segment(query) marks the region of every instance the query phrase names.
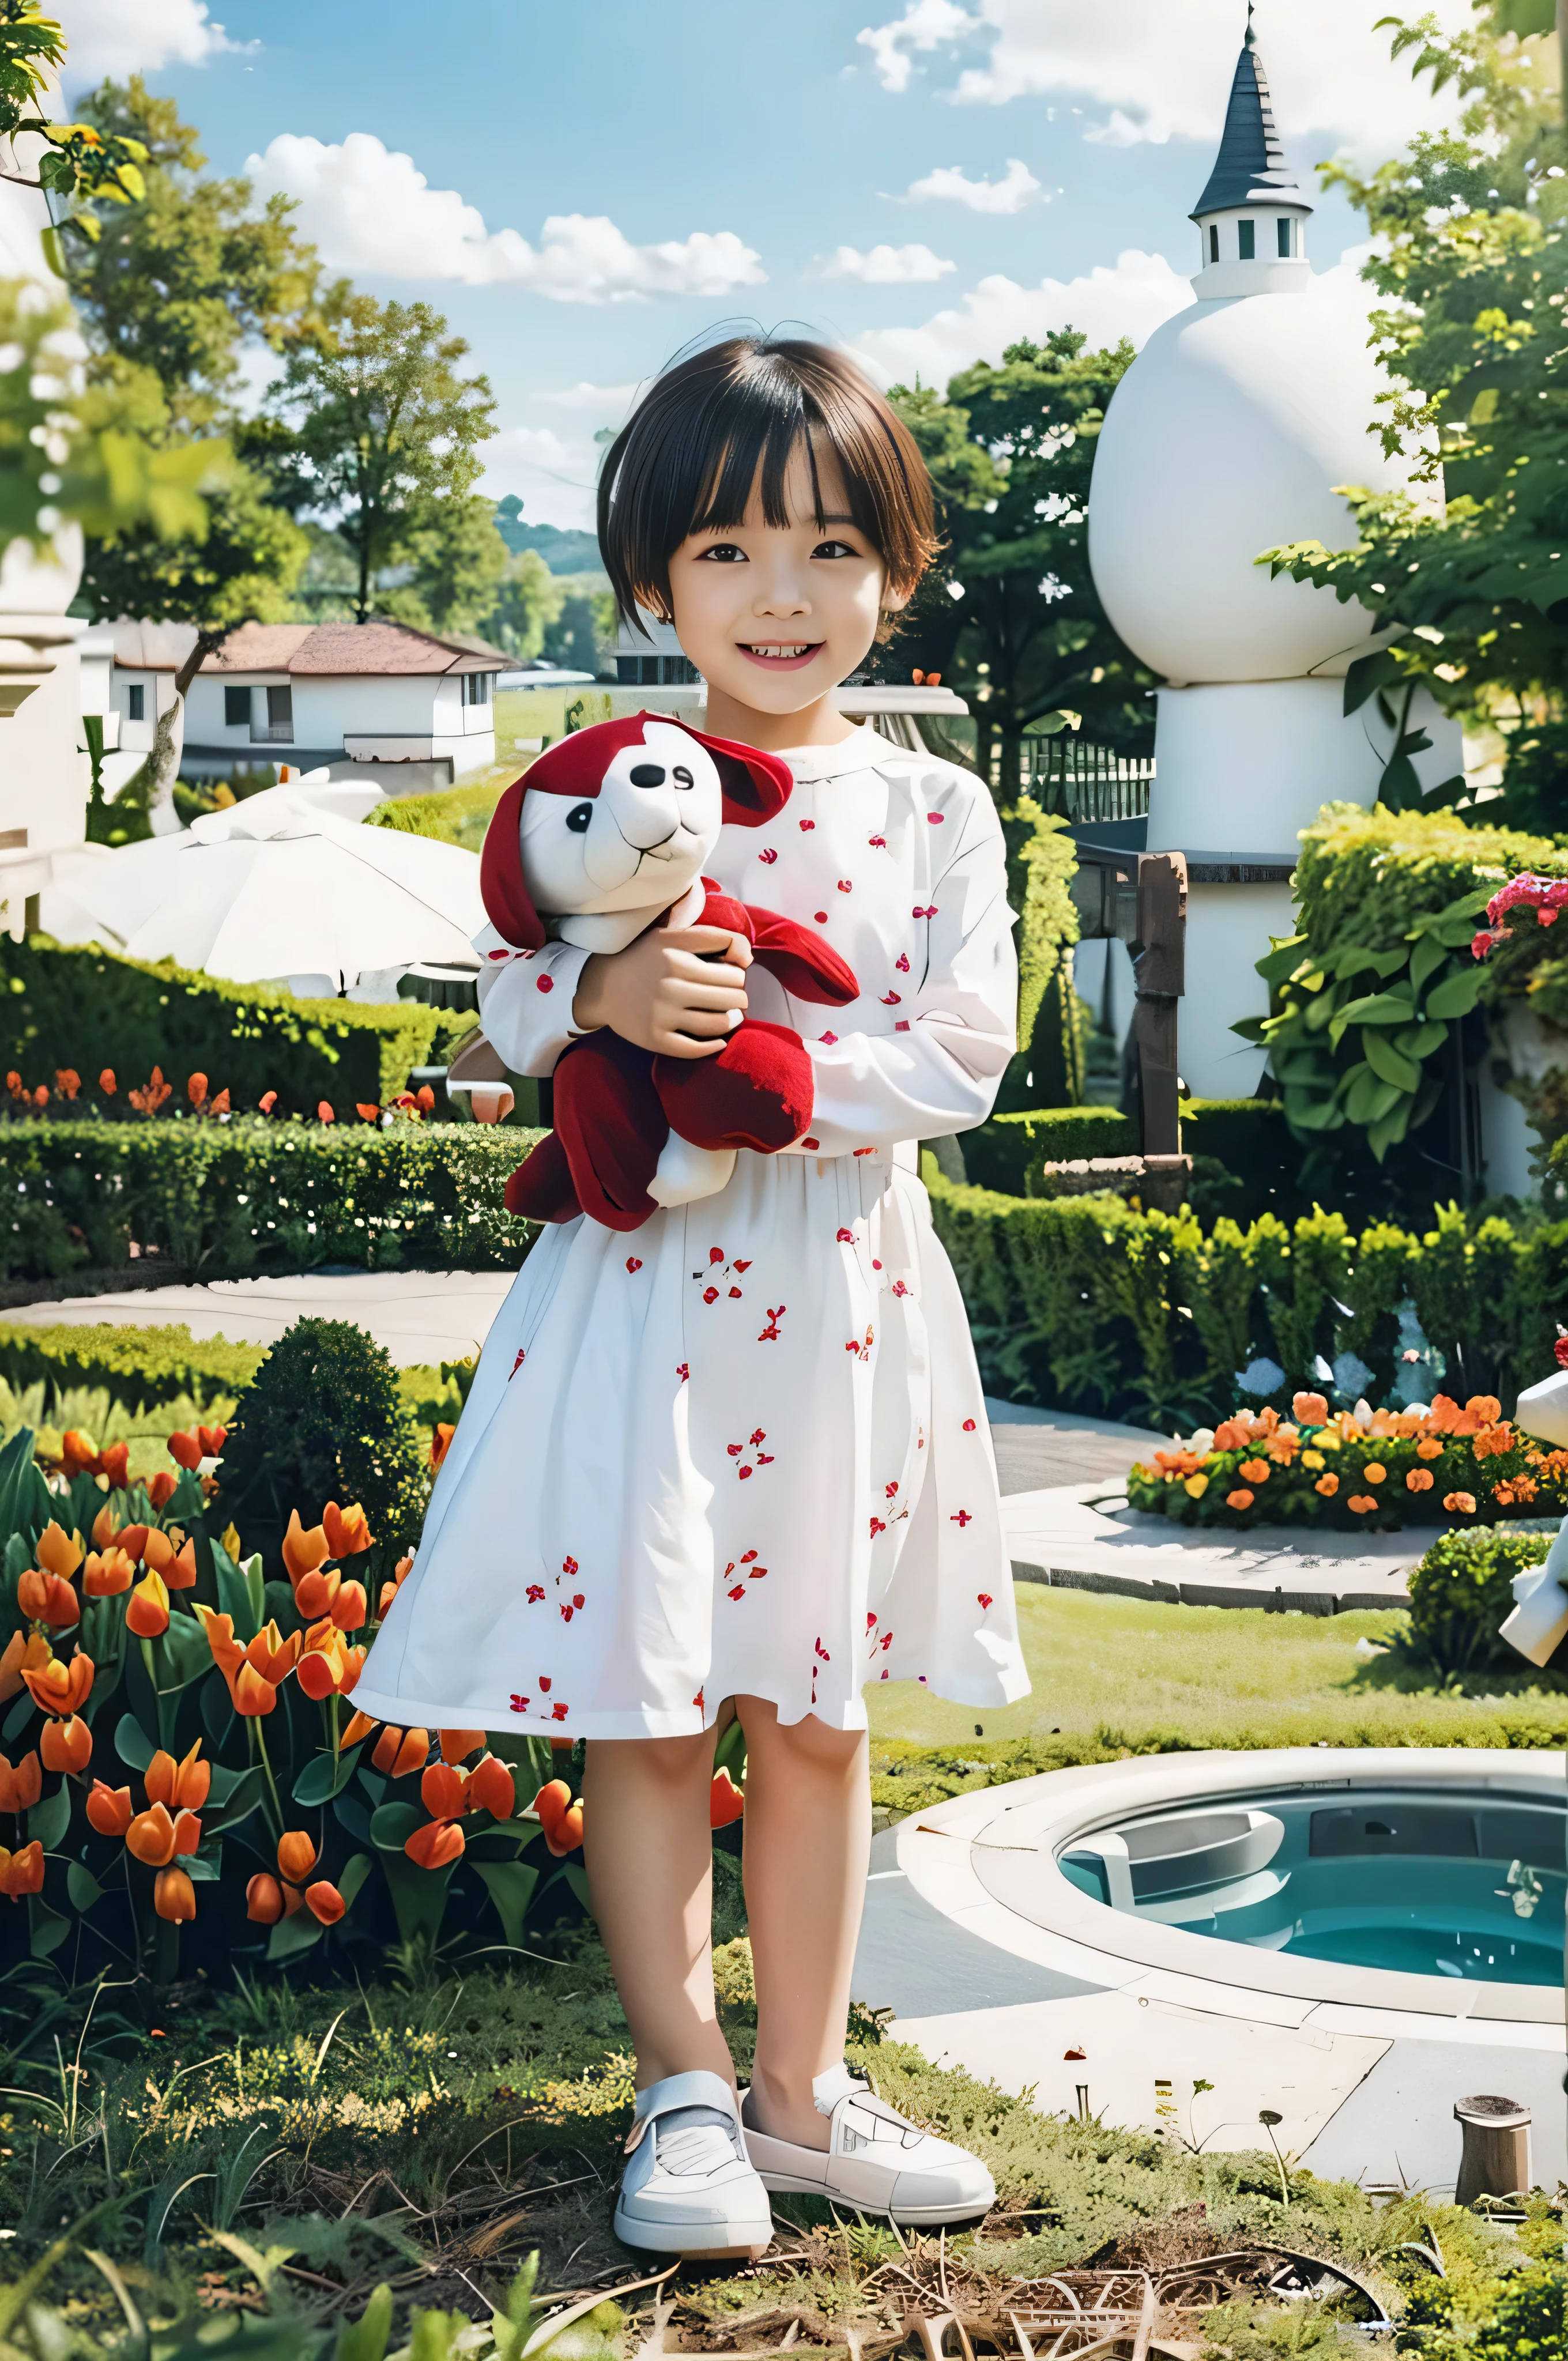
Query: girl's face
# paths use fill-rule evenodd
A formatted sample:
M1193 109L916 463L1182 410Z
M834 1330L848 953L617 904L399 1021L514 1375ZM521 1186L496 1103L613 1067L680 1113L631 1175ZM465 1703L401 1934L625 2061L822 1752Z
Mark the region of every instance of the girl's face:
M674 622L683 651L708 684L709 695L768 715L791 716L824 698L860 665L873 642L881 613L904 607L907 597L888 590L883 560L850 516L841 472L830 449L821 451L817 467L824 518L819 523L806 453L797 445L784 481L789 524L771 527L763 520L760 483L754 485L744 520L738 527L693 533L668 562Z

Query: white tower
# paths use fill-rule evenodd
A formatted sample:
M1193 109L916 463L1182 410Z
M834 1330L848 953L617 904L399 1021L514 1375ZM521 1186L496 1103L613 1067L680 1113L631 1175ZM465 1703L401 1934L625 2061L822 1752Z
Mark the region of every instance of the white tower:
M1373 619L1364 608L1255 564L1265 548L1316 536L1332 549L1354 543L1354 521L1336 485L1393 489L1408 478L1370 432L1386 383L1369 353L1363 314L1316 279L1303 251L1310 205L1285 160L1249 23L1214 167L1192 215L1201 243L1192 305L1157 329L1116 389L1100 437L1090 496L1089 550L1096 586L1115 629L1163 681L1158 704L1148 849L1183 851L1189 861L1188 943L1179 1058L1186 1084L1198 1096L1248 1096L1262 1074L1263 1056L1228 1029L1241 1016L1267 1013L1267 991L1254 969L1272 936L1288 933L1297 836L1329 799L1372 804L1390 745L1375 704L1344 717L1343 675L1373 642ZM1416 765L1426 787L1463 768L1460 731L1427 700L1412 714L1434 741Z

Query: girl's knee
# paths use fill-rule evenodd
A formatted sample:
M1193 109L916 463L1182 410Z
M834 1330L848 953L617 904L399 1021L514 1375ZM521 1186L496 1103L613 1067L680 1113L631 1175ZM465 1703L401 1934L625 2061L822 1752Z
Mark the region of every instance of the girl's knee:
M615 1778L618 1783L630 1780L649 1785L676 1787L687 1785L707 1770L711 1762L713 1741L710 1731L677 1737L590 1741L587 1753L589 1778L596 1769Z
M762 1700L741 1700L740 1714L750 1751L789 1763L800 1770L845 1773L855 1766L868 1741L865 1731L837 1730L810 1715L791 1724L779 1721L776 1708Z

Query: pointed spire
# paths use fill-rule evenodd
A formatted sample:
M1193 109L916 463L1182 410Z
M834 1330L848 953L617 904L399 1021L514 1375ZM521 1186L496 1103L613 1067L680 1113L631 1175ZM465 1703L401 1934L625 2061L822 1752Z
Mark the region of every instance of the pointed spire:
M1196 220L1215 211L1258 202L1283 204L1310 213L1312 209L1286 160L1275 123L1267 78L1255 43L1250 0L1247 27L1233 82L1219 151L1207 184L1190 217Z

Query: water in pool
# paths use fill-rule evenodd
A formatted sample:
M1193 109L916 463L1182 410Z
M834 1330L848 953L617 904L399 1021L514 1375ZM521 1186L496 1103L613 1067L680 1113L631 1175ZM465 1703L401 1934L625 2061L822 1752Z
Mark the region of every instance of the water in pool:
M1109 1832L1064 1854L1060 1866L1071 1881L1115 1905L1193 1933L1325 1960L1465 1981L1558 1985L1563 1975L1564 1813L1524 1799L1383 1790L1348 1795L1343 1792L1263 1794L1215 1810L1167 1814Z

